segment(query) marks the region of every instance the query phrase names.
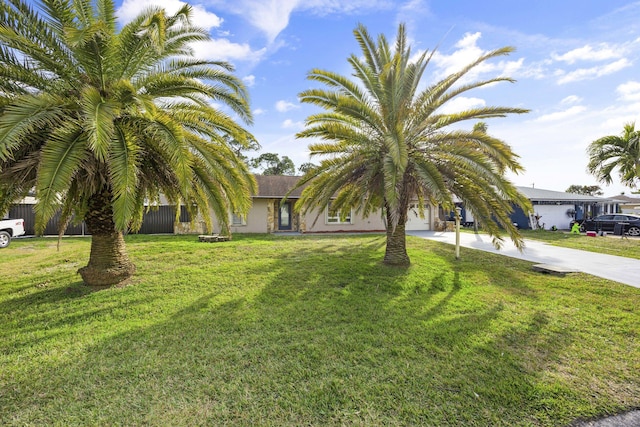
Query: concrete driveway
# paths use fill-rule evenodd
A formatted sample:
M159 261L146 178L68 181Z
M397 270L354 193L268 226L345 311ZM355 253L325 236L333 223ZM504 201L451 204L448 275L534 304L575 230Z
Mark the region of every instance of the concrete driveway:
M635 287L640 288L640 260L590 252L554 246L539 241L525 240L525 248L523 252L519 252L508 238L505 238L503 248L497 251L492 244L490 236L483 234L465 233L460 233L460 244L464 247L481 250L533 262L553 265L593 275ZM455 245L455 232L413 231L408 230L406 234Z

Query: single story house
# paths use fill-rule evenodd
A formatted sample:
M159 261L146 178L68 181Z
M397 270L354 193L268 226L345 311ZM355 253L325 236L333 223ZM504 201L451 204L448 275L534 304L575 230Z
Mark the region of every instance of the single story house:
M351 211L342 222L338 213L331 213L329 205L320 211L316 210L303 215L295 213L294 207L301 195L302 188L298 188L289 195L286 201L282 200L289 190L294 187L300 178L299 176L255 175L259 190L253 197L253 204L247 216L230 215L231 233L274 233L291 231L305 233L385 231L384 219L381 214L372 214L366 219ZM533 212L524 213L521 209L517 209L512 216L512 221L524 230L539 227L550 229L554 226L559 229L569 229L572 220L582 220L588 216L599 214L605 205L606 199L592 196L525 187L516 187L532 202ZM420 218L418 205L411 203L405 230L444 230L445 221L451 219L440 208L426 204L423 208L424 218ZM462 205L462 224L470 225L474 222L471 213L466 211Z
M608 199L609 204L615 206L615 209L610 212L602 212L605 213L616 213L633 214L640 215L640 197L636 197L628 196L622 194L612 197Z
M570 229L571 222L575 220L581 221L588 217L598 215L606 199L587 195L539 189L532 187L517 187L518 190L530 200L533 206L533 212L526 213L518 208L512 215L513 222L523 229L535 229L541 227L545 229L550 229L554 226L558 229Z
M230 214L230 222L231 233L249 233L308 232L344 232L381 231L385 230L384 223L380 215L373 215L365 219L351 212L342 221L338 212L332 214L327 206L322 212L315 211L304 215L295 212L295 205L301 196L302 188L298 188L289 194L287 200L283 201L288 192L295 186L300 178L299 176L267 175L255 175L258 186L258 192L252 198L252 206L249 212L244 216Z
M253 204L247 215L243 216L230 214L230 227L232 233L267 233L290 232L313 233L340 232L382 232L386 229L383 216L375 213L364 219L353 210L343 220L338 212L332 212L329 205L320 210L311 211L304 215L295 212L295 205L301 196L302 188L298 188L288 195L287 200L283 201L284 197L297 183L301 177L297 176L267 175L255 175L258 186L258 192L253 197ZM406 230L428 230L433 229L437 211L432 206L424 206L424 218L420 218L416 204L412 204L410 208L409 219L406 225ZM213 227L218 230L219 226Z

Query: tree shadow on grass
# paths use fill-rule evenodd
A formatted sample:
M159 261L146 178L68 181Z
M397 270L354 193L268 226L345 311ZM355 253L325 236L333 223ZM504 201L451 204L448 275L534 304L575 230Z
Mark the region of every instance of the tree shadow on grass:
M83 350L83 357L41 363L33 381L20 377L1 380L7 386L0 402L18 423L35 423L39 420L56 419L62 424L197 425L505 425L554 424L551 418L557 409L543 407L548 396L538 397L538 371L558 357L558 352L573 339L570 331L548 330L548 315L543 312L523 313L521 322L506 328L493 329L505 313L503 301L478 301L473 295L475 285L466 279L470 269L478 268L500 287L524 297L536 297L520 281L517 274L462 265L436 249L430 258L434 268L392 268L381 265L380 241L363 239L361 245L344 247L328 241L311 242L308 248L272 253L270 263L244 267L236 276L260 282L242 284L238 278L218 277L218 266L212 264L208 271L216 280L216 286L187 301L179 301L173 314L104 339Z

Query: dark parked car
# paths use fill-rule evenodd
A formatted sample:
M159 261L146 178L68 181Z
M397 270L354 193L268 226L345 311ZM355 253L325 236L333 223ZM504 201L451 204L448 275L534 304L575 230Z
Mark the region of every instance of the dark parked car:
M598 216L592 219L585 220L581 226L581 231L591 231L614 232L617 224L619 229L622 227L623 231L631 236L640 236L640 215L622 214L607 214Z

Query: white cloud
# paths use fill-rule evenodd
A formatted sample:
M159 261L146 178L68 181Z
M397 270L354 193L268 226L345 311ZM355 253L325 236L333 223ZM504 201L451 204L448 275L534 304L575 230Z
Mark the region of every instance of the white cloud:
M572 106L566 110L552 113L540 116L533 121L538 122L552 122L557 121L564 120L568 118L576 116L585 111L587 107L581 106Z
M286 119L282 124L282 128L289 129L295 128L296 129L303 129L304 127L304 123L299 121L298 122L294 122L294 121L290 119Z
M193 43L194 53L196 57L201 58L216 60L233 61L231 60L254 62L258 61L267 53L265 48L255 51L246 43L240 44L232 42L226 39L220 39L214 39L206 41L198 42Z
M276 102L275 107L278 112L285 112L289 111L293 109L299 108L299 106L295 104L282 100L280 100Z
M242 61L255 62L260 60L266 52L266 48L255 51L247 44L240 44L232 42L224 37L202 42L193 42L192 46L196 57L205 59L229 61ZM126 23L130 21L146 9L152 6L164 8L170 14L175 13L187 3L179 0L124 0L121 6L116 12L121 22ZM192 23L196 26L209 31L222 25L223 19L214 13L207 11L202 4L192 4ZM219 31L219 34L229 33L226 31Z
M121 21L125 23L130 21L138 15L144 10L152 6L162 7L170 14L174 14L187 3L179 0L124 0L121 6L117 11L117 15ZM192 5L192 23L196 26L208 30L219 27L224 20L215 14L207 11L202 5L196 4Z
M436 65L441 68L444 75L448 75L456 72L476 59L485 52L476 45L481 36L480 32L473 33L475 34L468 33L464 35L464 37L455 44L456 49L452 54L448 55L443 54L439 51L435 53L433 59Z
M593 79L614 73L632 65L630 61L624 58L606 65L587 68L582 68L567 73L561 70L558 74L560 77L558 80L558 84L564 84L584 80Z
M247 87L251 87L255 85L255 76L253 75L249 75L242 78L243 81Z
M267 110L259 108L257 108L252 111L253 115L256 116L264 114L268 111Z
M618 58L622 57L624 50L619 46L610 46L606 43L602 43L595 49L589 45L574 49L562 55L554 54L551 55L554 60L565 62L569 64L572 64L578 61L601 61Z
M459 96L457 96L442 106L437 112L444 114L450 114L459 112L478 107L484 107L486 104L485 100L478 98Z
M626 101L640 101L640 82L634 81L631 81L621 84L616 88L616 92L620 95L619 99Z
M437 79L456 73L488 52L480 48L477 44L482 35L479 31L475 33L466 33L463 38L455 44L456 50L452 53L448 55L442 53L438 50L433 57L433 63L439 68L439 72L435 75ZM502 60L491 60L480 64L466 74L462 83L477 80L480 75L486 73L491 73L495 76L512 76L523 69L524 57L514 61Z
M561 100L561 104L566 105L574 104L578 103L582 101L582 98L578 96L574 95L570 95Z
M552 61L549 60L544 60L540 61L532 62L518 70L518 78L531 78L537 80L543 79L548 77L548 67Z
M248 1L240 2L246 5L244 9L244 16L256 27L265 33L270 43L274 41L278 34L288 26L289 18L291 14L298 4L300 0L261 0L257 1Z
M330 14L338 14L361 13L365 10L382 10L391 9L396 6L394 0L352 0L348 1L330 0L236 0L231 2L221 1L213 1L217 6L226 8L230 12L241 16L267 36L269 44L273 43L280 33L288 26L291 14L295 11L308 11L314 14L322 16Z

